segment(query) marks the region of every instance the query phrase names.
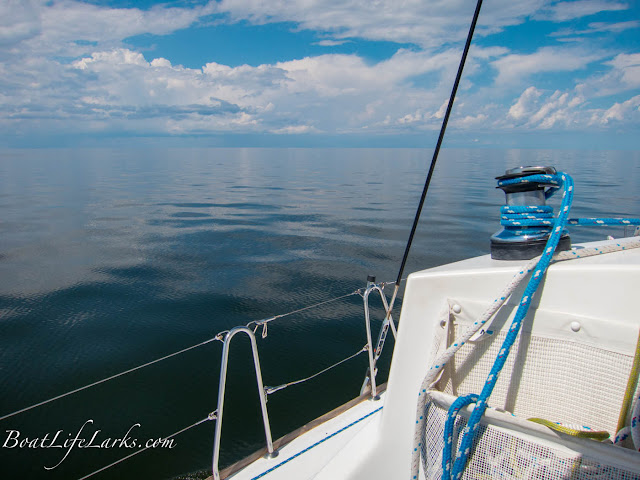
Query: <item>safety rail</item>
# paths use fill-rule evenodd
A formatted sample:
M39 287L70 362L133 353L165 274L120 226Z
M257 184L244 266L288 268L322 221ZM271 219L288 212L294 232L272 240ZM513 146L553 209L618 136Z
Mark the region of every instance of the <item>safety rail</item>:
M230 343L233 337L240 333L246 334L250 339L265 432L268 456L275 457L278 453L273 444L267 408L267 396L292 385L303 383L315 378L367 351L369 355L369 366L362 389L366 391L366 386L370 381L372 388L370 397L374 400L378 399L375 376L377 372L376 363L382 352L388 330L390 327L395 338L396 328L391 316L390 308L383 290L386 284L393 284L397 282L385 282L375 283L375 277L369 276L367 286L346 294L279 315L249 322L246 326L239 326L220 332L213 337L201 342L132 368L1 416L0 421L2 421L104 383L213 342L220 340L223 344L220 372L217 409L210 413L204 418L165 437L161 440L167 440L208 421L216 420L212 462L212 471L214 480L220 480L219 465L219 456L225 391ZM266 338L268 324L272 321L347 298L354 295L359 295L363 298L367 339L366 345L353 354L308 377L273 387L264 387L262 376L256 339L257 330L262 327L261 337ZM369 294L375 291L379 293L385 312L385 317L379 333L375 349L372 342L369 307ZM143 448L131 454L121 458L84 476L80 480L85 480L149 449Z
M214 480L220 480L219 467L219 457L225 392L230 344L234 336L239 333L243 333L249 336L251 343L252 351L261 407L268 453L268 457L275 457L278 453L274 451L268 415L266 395L263 383L257 346L254 332L246 326L232 328L225 336L223 347L219 382L217 412L217 417L214 440L212 466L213 476Z
M360 393L361 395L365 393L369 384L371 387L371 396L373 400L378 400L376 381L377 370L376 365L382 353L389 327L390 326L395 339L397 336L396 330L387 300L383 290L385 283L376 284L374 275L367 278L367 287L362 295L364 306L365 325L367 338L369 365ZM379 292L385 311L385 318L381 326L377 340L375 349L373 349L370 322L369 299L370 292Z

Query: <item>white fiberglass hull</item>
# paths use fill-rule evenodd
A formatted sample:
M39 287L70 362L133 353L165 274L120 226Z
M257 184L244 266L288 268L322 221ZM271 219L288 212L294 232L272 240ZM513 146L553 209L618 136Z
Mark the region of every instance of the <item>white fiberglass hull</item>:
M532 416L584 424L614 432L629 369L637 346L640 321L634 299L640 290L640 248L627 248L622 251L557 263L551 266L533 302L522 331L520 346L514 351L489 403L524 420ZM281 448L276 458L260 458L228 478L238 479L412 479L411 466L416 420L416 405L421 383L437 352L451 343L459 328L473 322L526 262L499 261L483 256L415 273L408 279L387 390L378 401L365 400L299 436ZM497 339L508 326L524 288L520 286L485 329L492 334L470 340L468 357L449 366L448 376L440 381L443 393L456 395L476 390L484 379L482 371L476 379L468 362L481 363L492 356L492 335ZM525 358L536 358L538 341L544 341L539 351L543 359L547 348L564 350L564 345L578 345L589 357L579 358L573 353L559 365L550 360L532 374ZM606 368L605 386L580 385L581 379L592 374L590 352L604 352L611 363ZM623 462L630 462L630 478L640 478L640 453L612 446ZM574 251L616 244L616 240L576 246ZM598 396L603 387L614 392L599 400ZM622 240L640 244L640 238ZM420 479L426 474L420 467ZM477 346L486 341L486 348ZM554 373L564 369L560 376Z

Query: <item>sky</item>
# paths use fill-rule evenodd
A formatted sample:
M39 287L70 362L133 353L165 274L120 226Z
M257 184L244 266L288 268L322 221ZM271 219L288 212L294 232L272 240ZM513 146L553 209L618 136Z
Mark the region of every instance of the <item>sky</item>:
M432 147L436 142L475 5L473 0L189 0L158 2L149 0L0 0L0 147L51 147L140 145L181 146L404 147ZM485 0L443 145L448 147L640 149L640 0Z

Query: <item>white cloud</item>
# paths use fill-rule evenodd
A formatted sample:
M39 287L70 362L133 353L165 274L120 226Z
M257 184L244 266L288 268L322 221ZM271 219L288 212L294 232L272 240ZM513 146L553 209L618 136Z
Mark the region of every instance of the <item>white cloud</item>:
M421 110L417 110L412 114L408 114L400 118L399 118L397 123L402 124L407 124L419 122L423 120L424 116L422 111Z
M557 22L571 20L596 14L601 12L625 10L629 8L626 3L606 0L578 0L576 1L567 1L557 3L548 8L548 14L544 17Z
M271 131L272 133L281 134L301 134L313 132L315 133L319 131L311 125L292 125L272 130Z
M0 122L7 133L33 129L168 134L224 132L266 132L279 134L364 132L408 132L438 128L444 115L470 15L460 14L469 6L460 1L434 3L418 1L313 0L295 1L238 0L181 8L158 5L147 10L111 8L73 0L20 2L15 0L0 1L0 46L0 92ZM481 47L476 44L471 50L452 116L452 128L470 130L489 125L495 128L603 127L621 122L638 122L637 106L629 99L640 86L640 54L627 51L615 56L598 48L550 46L525 55L501 46ZM318 32L318 45L329 47L360 38L420 44L423 48L404 48L377 64L357 55L331 54L289 59L264 64L231 66L209 61L201 68L186 68L125 46L126 37L147 33L164 35L197 23L211 13L222 13L226 22L247 21L257 23L287 21ZM518 23L543 8L543 0L520 2L498 0L485 4L478 33L484 35ZM548 83L536 83L543 75L563 72L580 72L580 85L566 84L563 91L548 91ZM594 22L583 32L618 32L639 26L636 20L609 24ZM623 3L580 1L583 14L599 9L619 10ZM594 97L631 92L599 110L589 103ZM553 6L554 20L574 15L564 2ZM587 67L599 61L599 75L590 75ZM497 75L493 84L487 74L493 67Z
M169 68L172 66L170 61L164 58L156 58L151 61L151 65L154 67L163 68Z
M612 59L603 63L603 67L611 67L602 72L591 76L585 79L576 87L583 97L588 98L595 98L618 94L634 90L640 88L640 53L633 53L631 54L618 54Z
M543 93L537 89L533 85L524 91L518 99L516 103L511 106L508 112L509 117L518 120L523 119L531 113L535 107L539 98Z
M555 91L542 107L530 117L529 122L531 124L537 124L542 128L550 128L557 122L568 117L566 114L567 109L566 108L569 98L569 94L565 92Z
M470 50L469 58L474 59L486 60L497 57L501 57L509 53L509 49L505 47L494 46L492 47L483 47L473 46Z
M598 118L597 115L593 118L603 124L609 124L615 121L620 122L631 120L634 116L636 120L640 119L640 94L622 103L616 103L608 109Z
M356 55L341 55L331 54L256 66L243 65L232 67L212 62L199 69L191 69L173 65L162 57L148 62L141 53L118 47L111 50L96 52L75 62L66 70L78 72L75 96L68 94L80 108L65 113L69 120L85 118L90 113L105 119L119 119L142 123L144 118L155 119L151 124L132 128L155 128L162 132L176 133L214 131L262 131L282 133L343 132L367 129L371 131L393 125L398 128L436 128L443 116L458 58L455 51L449 50L434 55L423 51L400 50L386 61L371 65ZM454 110L454 126L465 128L481 125L490 119L486 112L463 113L463 102L459 99ZM474 60L495 58L505 52L502 48L475 49ZM412 78L428 73L435 74L428 88L415 86ZM309 129L309 117L314 119L313 131Z
M113 8L72 0L47 1L43 0L2 0L0 4L0 45L9 45L11 49L0 52L0 56L10 54L15 57L53 55L73 57L89 54L98 49L122 47L123 40L136 35L145 34L165 35L189 27L216 10L216 2L212 1L205 5L181 8L157 5L145 10L134 8Z
M554 128L575 131L579 130L588 131L594 127L601 128L614 125L623 126L640 125L640 94L622 102L616 102L608 108L595 108L582 95L579 86L569 91L563 91L557 90L549 94L532 86L526 89L515 104L509 110L509 118L516 120L516 124L511 126L517 128L547 130Z
M145 33L163 35L185 28L191 25L201 17L213 13L215 6L215 1L206 5L187 8L167 7L163 5L158 5L146 10L142 10L134 8L111 8L75 1L66 1L46 3L41 7L41 15L43 23L43 30L46 34L47 38L59 41L72 41L80 39L102 42L110 41L119 41L128 37Z
M149 65L142 54L126 49L118 49L110 51L93 53L90 58L84 58L73 63L73 66L84 71L91 66L94 70L105 66L108 68L114 64L123 65L130 65L147 66Z
M435 121L425 112L437 110L449 88L448 83L436 80L445 70L448 75L455 69L455 52L445 51L433 57L427 53L403 50L384 62L370 64L355 55L328 55L256 66L243 65L232 67L212 62L197 70L173 65L165 58L146 59L141 53L125 48L96 51L68 65L49 62L50 74L43 77L35 72L43 65L34 59L33 72L12 103L0 108L0 117L20 118L23 122L36 116L46 115L49 122L66 122L71 129L117 129L126 127L130 131L173 133L220 131L261 131L283 133L341 132L380 126L388 114L405 119L395 124L422 124ZM433 72L436 83L426 90L412 85L411 77ZM25 102L29 84L38 81L38 99L30 98ZM51 88L66 78L68 87L51 95ZM309 123L308 118L314 118L314 126Z
M326 39L313 43L316 45L329 47L342 45L351 41L349 40L337 40Z
M598 33L619 33L623 31L640 27L640 21L634 20L630 21L620 22L615 23L597 22L590 23L586 29L582 29L580 30L572 28L566 28L550 34L551 37L562 37L578 35L586 35Z
M640 53L633 54L619 54L612 60L606 64L613 66L615 70L621 73L621 82L629 88L636 88L640 87Z
M564 72L580 70L585 68L591 63L603 58L605 53L590 52L583 49L569 48L544 47L531 54L509 54L492 62L492 66L497 69L498 73L496 83L502 85L516 84L522 80L534 74L553 72Z
M417 44L427 48L438 47L447 42L464 40L473 11L473 5L459 1L438 2L383 0L372 2L368 0L315 0L293 1L243 0L222 0L218 5L218 12L228 14L231 22L244 20L257 24L280 22L295 22L303 29L331 32L335 39L359 38ZM497 0L485 3L477 35L498 31L505 26L518 24L545 4L543 0L526 1Z
M444 101L439 108L432 116L437 119L441 119L445 116L449 103L449 99L447 98L448 99Z
M33 1L29 0L3 0L0 4L0 46L9 46L37 35L41 30L41 23L39 13Z
M468 115L462 118L458 119L455 123L457 126L465 128L486 124L488 117L486 114L481 113L474 116L472 115Z

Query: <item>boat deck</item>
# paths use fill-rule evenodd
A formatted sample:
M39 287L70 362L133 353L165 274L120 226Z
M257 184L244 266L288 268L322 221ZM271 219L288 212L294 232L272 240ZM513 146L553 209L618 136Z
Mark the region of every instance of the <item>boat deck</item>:
M385 392L379 394L380 400L372 401L369 395L362 395L274 442L274 447L279 454L273 458L268 458L266 448L259 451L222 471L221 478L239 480L248 479L288 479L295 478L301 480L317 478L323 468L342 451L345 446L358 435L361 443L363 437L359 434L376 423L380 416L384 404ZM291 462L295 459L304 460L299 462ZM212 476L206 480L213 480Z
M266 449L222 472L222 477L237 480L264 478L268 479L361 480L396 478L410 478L414 445L417 400L427 365L431 364L440 346L453 341L455 332L475 322L522 268L522 262L493 260L487 255L411 274L407 282L397 340L389 376L389 387L377 402L362 396L276 442L277 458L264 458ZM514 353L507 369L517 380L517 389L510 388L509 375L502 375L492 399L492 405L521 418L548 418L570 424L588 425L610 432L615 429L629 372L627 364L633 361L640 326L636 310L629 307L629 299L637 295L640 240L636 237L573 246L574 260L553 263L546 274L542 288L534 298L521 338L527 355ZM505 334L517 310L524 287L520 285L488 325L496 337ZM607 362L607 388L579 389L588 373L598 379L597 370L585 361L599 364L602 354ZM464 369L459 368L464 374L458 379L455 388L465 392L479 391L487 378L484 372L467 376ZM501 342L483 339L470 341L467 349L475 349L475 342L479 342L478 356L493 361ZM534 365L549 365L549 358L557 360L555 366L538 375L533 367L526 369L525 356ZM589 352L589 357L576 363L570 345ZM534 395L540 389L536 382L545 384L545 398ZM567 387L572 390L575 401L565 402ZM621 246L624 250L604 254L605 250ZM534 340L539 350L528 348ZM422 469L415 478L425 478Z

